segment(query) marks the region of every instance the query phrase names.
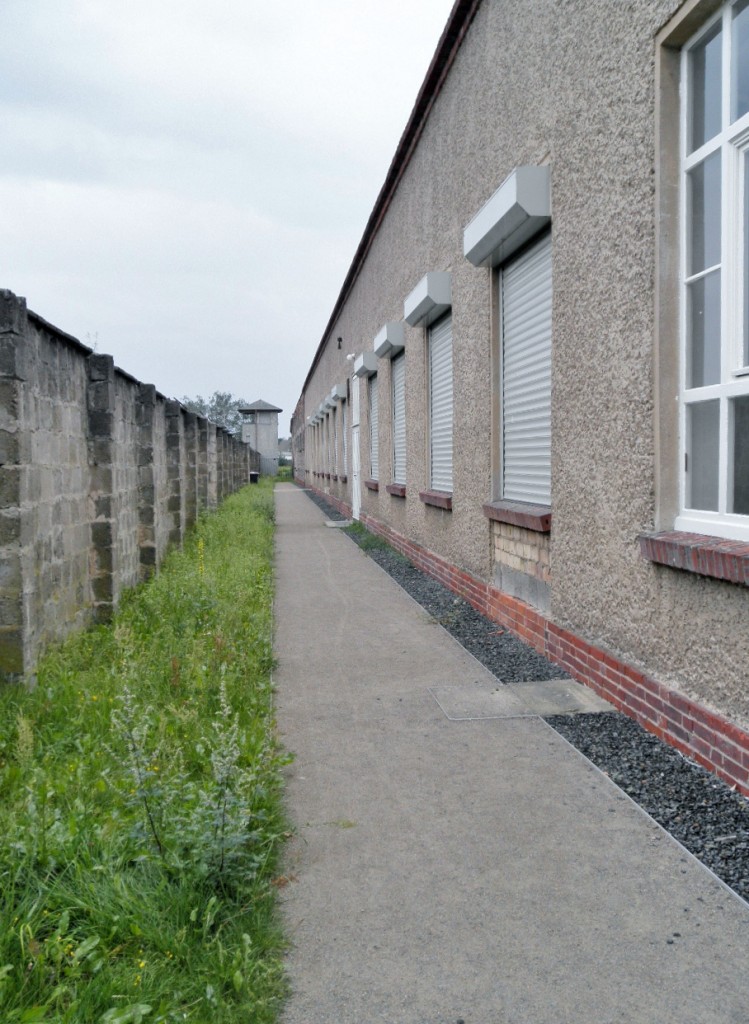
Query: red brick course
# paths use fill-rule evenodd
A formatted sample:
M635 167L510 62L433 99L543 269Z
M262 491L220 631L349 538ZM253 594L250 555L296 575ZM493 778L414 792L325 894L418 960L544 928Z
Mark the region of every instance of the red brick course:
M534 608L465 572L434 553L412 542L369 515L362 514L361 522L373 533L381 537L418 567L461 596L479 612L518 636L539 652L660 738L713 772L749 797L749 733L729 720L623 661L613 653L591 643L549 620ZM321 491L319 495L348 517L351 513L350 505Z

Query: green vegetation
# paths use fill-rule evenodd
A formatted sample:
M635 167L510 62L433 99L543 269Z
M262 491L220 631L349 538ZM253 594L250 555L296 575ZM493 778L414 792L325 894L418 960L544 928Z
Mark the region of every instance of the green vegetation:
M343 528L344 532L348 533L361 549L366 552L375 551L388 551L394 559L407 563L410 561L407 558L393 548L381 537L368 531L365 526L358 522L354 522L348 526Z
M249 402L242 398L236 398L229 392L215 391L207 400L200 395L194 397L184 396L180 399L182 405L191 411L223 427L234 435L238 435L241 431L243 416L238 412L240 408L248 406Z
M284 760L274 737L270 680L273 517L272 481L264 481L230 498L218 512L202 519L181 552L171 553L158 577L125 597L115 623L73 637L40 664L35 691L9 686L0 691L0 1018L4 1023L117 1024L196 1022L257 1024L274 1021L285 990L272 880L285 827L280 806L280 770Z
M343 527L344 532L348 533L361 549L365 551L378 550L388 550L390 547L385 540L369 531L359 522L354 521L349 526Z

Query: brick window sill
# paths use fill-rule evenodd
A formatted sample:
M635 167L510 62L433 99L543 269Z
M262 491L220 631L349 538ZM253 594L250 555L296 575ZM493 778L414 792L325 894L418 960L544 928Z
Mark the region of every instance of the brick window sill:
M749 543L678 531L666 531L638 535L642 558L658 564L749 587Z
M419 499L425 504L440 508L448 511L452 511L452 493L443 491L428 490L419 492Z
M393 496L400 498L406 498L406 485L393 483L386 486L386 491Z
M369 479L364 481L364 484L367 489L374 492L379 492L379 483L377 480Z
M547 533L551 532L552 514L550 506L514 501L502 500L484 504L483 509L484 515L491 520L521 527L538 533Z

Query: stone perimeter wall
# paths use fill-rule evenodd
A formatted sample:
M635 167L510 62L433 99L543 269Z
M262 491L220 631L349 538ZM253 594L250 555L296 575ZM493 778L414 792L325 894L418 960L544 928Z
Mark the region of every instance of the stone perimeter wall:
M222 429L115 367L112 357L96 353L26 309L25 300L0 289L0 680L14 680L30 674L43 648L89 623L109 620L123 591L156 572L170 546L179 544L201 510L214 508L229 494L243 486L260 467L258 454Z

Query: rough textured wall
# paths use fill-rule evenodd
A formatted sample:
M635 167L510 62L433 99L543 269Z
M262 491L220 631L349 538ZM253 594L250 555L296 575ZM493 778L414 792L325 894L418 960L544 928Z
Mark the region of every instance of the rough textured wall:
M428 270L452 272L454 389L454 478L452 514L426 506L417 497L428 475L425 330L406 328L406 379L408 486L405 500L386 493L391 478L390 362L379 360L380 491L361 491L364 512L482 579L491 580L499 563L482 503L497 497L497 359L496 273L471 267L462 254L463 228L517 165L549 163L552 183L553 309L551 619L705 702L749 724L749 702L743 667L749 659L749 590L648 563L639 554L637 535L655 526L654 378L655 184L656 144L655 35L680 6L675 0L576 0L553 4L545 0L484 0L436 99L417 146L372 242L363 268L334 324L304 395L308 413L351 371L345 353L372 350L374 337L386 321L403 319L403 300ZM361 442L363 478L369 463L365 393L363 386ZM312 480L338 498L350 499L350 486Z
M610 16L591 25L590 45L581 50L578 31L571 20L559 19L555 39L566 73L555 96L560 121L565 127L553 149L554 306L553 477L554 524L552 533L553 611L555 619L594 642L618 652L703 701L749 724L749 699L744 680L749 653L749 590L655 565L640 558L636 535L654 527L656 479L653 398L655 242L655 32L680 5L643 2L611 9Z
M250 449L222 431L216 445L216 428L116 368L110 356L97 354L27 310L25 300L0 290L0 678L13 678L30 672L44 647L86 623L109 619L124 589L147 577L160 564L169 544L178 544L202 507L215 507L219 475L222 497L249 481Z
M139 554L139 497L138 476L139 432L137 420L139 382L120 373L115 373L115 389L114 460L112 505L116 526L116 544L114 552L114 561L118 568L116 579L115 604L124 589L134 586L139 580L140 559Z
M2 578L4 615L13 590L19 585L22 598L17 608L22 637L23 664L35 649L62 638L69 622L75 627L84 621L84 609L91 599L89 576L89 476L87 452L86 396L88 383L85 363L73 343L61 342L43 321L26 317L24 307L15 309L20 338L26 341L19 356L15 413L16 463L12 469L3 467L3 475L12 472L19 486L14 520L19 529L16 545L18 573L11 586ZM13 406L4 409L12 424Z
M169 489L166 438L166 402L160 401L155 409L153 435L153 458L155 539L158 566L161 562L168 549L170 540L170 522L168 512Z
M292 414L290 427L292 439L292 473L295 480L300 483L305 483L309 466L309 455L307 451L307 437L304 395L298 401Z

